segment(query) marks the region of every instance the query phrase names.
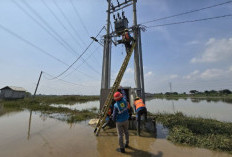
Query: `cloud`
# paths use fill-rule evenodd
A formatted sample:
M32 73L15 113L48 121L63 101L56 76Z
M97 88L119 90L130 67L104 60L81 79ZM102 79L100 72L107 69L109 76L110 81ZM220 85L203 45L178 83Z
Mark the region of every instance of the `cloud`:
M215 78L222 78L230 76L232 73L232 66L227 69L218 69L214 68L210 69L206 69L205 71L201 72L197 70L194 71L187 75L183 77L183 79L194 80L198 79L209 80Z
M191 63L210 63L224 61L228 60L232 60L232 38L216 40L215 38L212 38L208 40L205 45L206 47L206 48L203 53L202 56L198 57L195 57L191 59Z
M134 73L134 69L130 68L127 68L126 73L131 73L129 74Z
M195 45L201 43L199 41L195 40L192 41L188 42L187 41L186 45Z
M229 71L232 72L232 66L230 66Z
M192 79L196 77L197 75L198 73L199 75L199 71L197 70L194 71L190 73L190 74L183 77L183 79Z
M201 73L199 77L203 79L207 79L205 80L209 79L216 78L220 76L223 76L226 72L226 71L219 69L209 69L205 70L205 71Z
M154 72L150 71L146 73L145 76L146 77L152 76L154 74L152 73Z
M180 77L176 74L172 74L174 75L170 75L170 79L174 79Z

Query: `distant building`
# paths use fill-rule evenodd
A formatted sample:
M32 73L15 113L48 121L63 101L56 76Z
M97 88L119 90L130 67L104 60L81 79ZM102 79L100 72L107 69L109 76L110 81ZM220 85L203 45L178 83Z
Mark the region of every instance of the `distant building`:
M26 91L25 89L21 87L7 86L1 89L0 90L0 98L3 99L23 99L25 97Z

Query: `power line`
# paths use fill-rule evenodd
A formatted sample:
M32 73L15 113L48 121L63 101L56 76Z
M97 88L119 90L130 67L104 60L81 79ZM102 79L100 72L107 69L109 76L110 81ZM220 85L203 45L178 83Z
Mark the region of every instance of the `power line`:
M70 66L64 71L52 79L55 79L59 77L68 71L78 60L82 57L92 44L93 44L94 40L91 41L91 42L83 52ZM103 26L103 27L100 31L95 38L97 38L100 33L101 33L105 26Z
M25 39L19 35L14 32L10 30L4 26L0 24L0 28L7 32L13 36L17 38L27 44L41 52L50 57L66 66L70 66L68 64L56 57L50 54L50 53L36 45L29 41L30 40ZM89 77L89 78L93 78L92 77L88 75L83 72L79 71L80 72Z
M210 20L215 19L228 17L232 16L232 14L228 14L226 15L218 16L207 18L198 19L194 20L190 20L178 22L169 23L157 25L151 26L146 26L146 28L151 28L164 26L175 25L179 24L190 23L202 21Z
M46 31L50 33L48 34L51 34L51 32L56 35L57 37L56 37L55 37L59 42L60 44L66 48L70 53L71 50L73 54L74 52L75 56L77 53L62 37L44 20L26 1L23 0L22 2L24 3L26 7L30 9L32 13L38 17L49 30ZM21 9L30 17L32 17L33 20L38 22L35 22L38 24L39 22L33 18L28 12L26 13L26 12L21 6L20 9ZM15 2L17 1L13 0L14 3L18 5L16 6L20 6ZM60 39L59 41L58 39L57 38L58 37ZM40 24L39 24L40 26L42 25ZM53 34L53 38L54 36Z
M26 6L42 21L50 30L48 30L35 19L17 3L16 2L15 0L12 1L25 13L30 17L38 24L43 28L53 37L61 44L66 48L68 47L74 54L79 54L62 38L56 31L55 32L52 28L37 12L25 1L23 0L23 2L25 5ZM51 31L55 34L55 35L59 37L61 41L60 41L50 32ZM90 65L88 63L88 65L91 69L95 69ZM66 46L62 43L63 41L66 45ZM80 58L84 61L82 62L85 62L83 58ZM93 70L93 71L97 72L94 70Z
M74 85L86 87L93 87L95 86L91 86L80 84L75 83L61 79L58 78L56 79L64 82L67 83ZM54 78L54 76L48 73L43 71L45 74L53 78ZM52 80L51 79L44 77L48 80Z
M202 8L188 11L181 13L173 15L160 18L145 22L141 23L141 24L145 24L158 21L167 19L175 17L184 15L200 11L212 8L223 5L227 4L232 3L232 0L222 3L217 4Z
M64 18L67 22L69 25L73 30L76 34L80 41L85 45L87 45L85 43L81 38L79 34L76 30L72 24L63 11L57 3L56 0L53 0L53 1L55 5L61 13L62 14Z
M89 32L81 17L78 11L73 3L73 2L74 1L70 0L70 2L74 10L74 11L78 17L83 27L89 36Z
M83 62L82 64L77 67L72 71L62 78L65 78L71 74L75 71L79 69L77 68L79 68L85 63ZM100 46L100 45L86 58L88 59L93 55ZM98 74L100 73L96 71ZM86 61L86 60L85 59L85 61Z
M20 5L19 4L19 3L14 0L12 0L13 4L14 2L16 6L21 10L29 17L37 24L44 30L53 38L59 43L67 50L70 52L70 50L67 46L67 43L64 44L62 41L62 39L59 39L59 35L58 37L53 34L44 26L36 19L32 16L31 16L29 12L28 12ZM76 52L73 52L72 50L72 52L76 54Z
M64 29L64 31L65 29L67 33L71 36L73 40L75 40L76 43L80 46L81 46L79 42L80 41L77 41L75 37L73 35L66 27L62 22L56 15L54 12L47 4L44 0L41 0L45 6L53 16Z
M38 50L43 53L54 59L63 64L67 66L69 65L56 57L52 55L48 52L39 47L28 40L25 39L19 35L12 31L0 24L0 28L1 28L10 34L14 36L24 42Z

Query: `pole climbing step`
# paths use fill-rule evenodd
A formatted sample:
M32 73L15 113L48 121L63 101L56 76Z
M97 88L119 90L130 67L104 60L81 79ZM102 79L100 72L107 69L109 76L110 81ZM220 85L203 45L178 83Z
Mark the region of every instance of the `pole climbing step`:
M100 113L100 117L98 122L95 128L94 132L94 134L95 132L97 137L101 129L103 124L104 124L107 114L107 113L112 102L113 96L113 95L117 90L119 86L126 69L132 54L136 44L134 41L132 44L132 46L129 52L127 52L127 54L120 69L115 81L112 88L109 93L102 109Z

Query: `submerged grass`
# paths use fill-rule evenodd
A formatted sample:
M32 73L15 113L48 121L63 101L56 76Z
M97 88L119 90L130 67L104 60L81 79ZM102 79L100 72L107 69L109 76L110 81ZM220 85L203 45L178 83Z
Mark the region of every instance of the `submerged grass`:
M83 103L89 101L98 100L99 96L52 96L50 97L46 96L43 96L39 97L34 98L36 99L28 98L17 100L9 100L1 101L0 103L3 107L5 111L9 111L9 112L27 109L34 111L40 111L40 112L48 114L59 113L68 115L70 117L66 120L69 122L74 122L89 119L94 117L97 115L96 110L96 108L95 108L88 110L81 110L83 111L69 109L69 108L62 107L58 107L50 106L50 104L71 104L83 102Z
M222 122L217 121L217 120L198 118L184 116L182 113L177 113L175 114L159 114L153 115L156 120L157 121L163 123L163 125L169 128L169 134L168 139L173 142L176 143L186 145L195 146L203 148L206 148L214 150L224 151L230 153L232 153L232 123Z

